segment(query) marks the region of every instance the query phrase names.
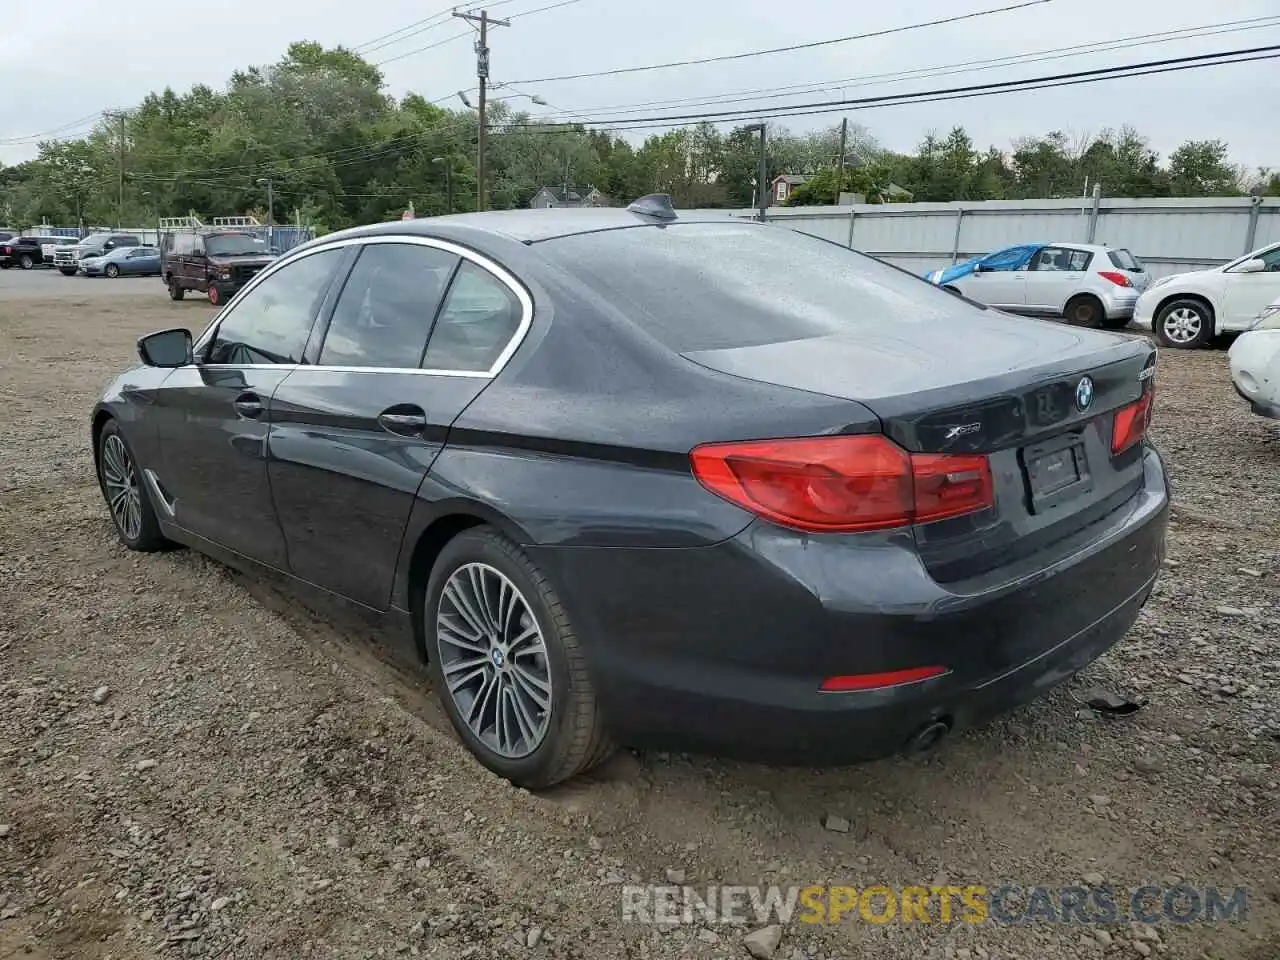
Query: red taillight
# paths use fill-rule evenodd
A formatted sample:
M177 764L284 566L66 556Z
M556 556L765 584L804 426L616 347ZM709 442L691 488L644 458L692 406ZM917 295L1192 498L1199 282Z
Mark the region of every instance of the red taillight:
M1098 271L1100 276L1117 285L1123 287L1130 287L1132 284L1129 277L1123 273L1112 271Z
M981 455L910 454L882 435L863 435L752 441L700 445L690 453L694 475L707 489L758 515L783 526L811 532L855 532L892 528L958 516L993 506L994 492L988 459Z
M881 673L833 676L826 679L820 684L820 690L826 692L844 692L887 688L921 681L943 675L948 672L944 666L928 666Z
M1152 420L1154 403L1154 384L1138 400L1116 411L1114 416L1111 447L1113 455L1119 454L1132 447L1143 439Z

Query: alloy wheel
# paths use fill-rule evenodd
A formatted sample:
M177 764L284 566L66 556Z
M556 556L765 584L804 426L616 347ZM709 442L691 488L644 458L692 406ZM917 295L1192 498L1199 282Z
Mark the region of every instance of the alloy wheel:
M142 506L137 474L128 451L122 439L117 434L110 434L104 442L102 453L102 477L108 503L113 519L127 540L136 541L142 534Z
M1179 307L1166 314L1162 321L1162 330L1169 341L1181 345L1185 345L1193 343L1200 337L1202 329L1202 317L1198 312L1188 307Z
M461 566L451 574L441 591L436 620L440 666L447 692L470 731L482 744L506 759L517 759L533 753L546 738L552 706L552 683L545 641L529 604L514 583L495 567L477 561Z

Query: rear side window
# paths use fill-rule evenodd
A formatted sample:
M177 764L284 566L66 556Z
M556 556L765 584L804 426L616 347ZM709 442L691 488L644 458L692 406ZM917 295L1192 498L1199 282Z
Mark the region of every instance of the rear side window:
M319 358L320 365L418 369L432 323L458 257L452 253L427 246L406 244L370 244L363 249L337 302Z
M1142 263L1126 249L1108 250L1108 256L1112 264L1119 269L1131 272L1142 272L1144 269Z
M522 306L516 295L506 284L484 269L465 260L459 267L431 336L422 365L425 369L465 372L484 372L490 370L518 331L522 315Z
M680 353L759 345L897 325L929 325L948 332L970 312L978 314L982 309L898 268L840 246L787 229L730 223L679 223L663 227L636 227L565 237L539 243L537 247L599 297L617 308L669 348Z

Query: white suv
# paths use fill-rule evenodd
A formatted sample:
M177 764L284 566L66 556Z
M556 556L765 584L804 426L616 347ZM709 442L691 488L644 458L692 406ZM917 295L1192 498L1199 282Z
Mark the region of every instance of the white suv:
M1208 345L1218 333L1247 331L1265 307L1280 296L1280 242L1249 253L1220 267L1157 279L1137 301L1133 325L1153 330L1161 343L1176 348L1193 348Z

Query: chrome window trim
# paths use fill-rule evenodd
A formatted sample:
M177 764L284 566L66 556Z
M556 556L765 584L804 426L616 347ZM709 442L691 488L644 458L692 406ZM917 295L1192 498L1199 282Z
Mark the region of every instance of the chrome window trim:
M193 346L193 354L198 355L208 344L214 330L223 317L257 286L278 271L308 256L331 250L360 245L399 243L429 247L445 251L472 262L507 286L515 295L521 306L521 317L517 329L490 367L483 371L466 371L420 368L392 368L345 366L328 366L316 364L215 364L195 365L216 369L282 369L289 368L320 371L360 373L408 373L455 377L492 379L499 374L524 341L532 325L533 315L532 297L522 283L504 267L482 254L450 241L432 237L401 235L370 236L331 241L294 255L287 254L257 273L227 304L204 330Z

